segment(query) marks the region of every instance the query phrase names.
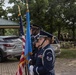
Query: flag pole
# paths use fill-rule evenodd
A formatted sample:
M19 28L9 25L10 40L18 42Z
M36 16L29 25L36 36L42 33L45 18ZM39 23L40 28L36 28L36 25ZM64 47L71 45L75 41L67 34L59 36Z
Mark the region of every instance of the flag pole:
M21 15L20 6L18 4L18 9L19 13L18 16L20 16L20 21L21 21L20 25L21 31L22 35L21 33L22 37L22 41L26 42L24 41L25 39L23 30L22 21L21 17L22 19ZM28 73L27 66L27 65L26 62L24 68L25 66L25 75L28 75L27 71ZM23 48L24 50L24 46L25 46L23 43ZM23 50L23 52L24 52L24 51ZM26 60L26 59L25 58L25 60Z
M20 7L18 4L18 9L19 13L18 16L21 16Z
M18 4L18 10L19 14L18 14L20 22L20 32L21 36L24 35L23 24L22 23L22 19L20 7Z
M26 9L27 7L26 12L29 12L28 0L26 0Z
M24 64L26 65L25 69L26 75L29 75L29 69L28 64ZM29 14L29 11L28 0L26 0L26 15L28 13ZM27 27L26 25L27 28L30 23L28 22L30 21L29 18L29 16L28 14L28 19L26 16L26 21L27 19L26 23ZM28 59L28 58L27 57L27 59Z

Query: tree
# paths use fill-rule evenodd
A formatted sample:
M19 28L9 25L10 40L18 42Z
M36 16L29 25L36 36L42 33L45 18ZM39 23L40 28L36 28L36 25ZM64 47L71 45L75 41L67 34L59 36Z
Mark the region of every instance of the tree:
M3 8L4 3L0 3L0 17L5 17L6 16L6 12L7 11L3 10L2 6Z
M67 19L68 21L68 28L69 26L72 31L72 37L73 35L72 39L75 40L75 36L76 32L75 34L76 24L76 0L69 0L71 1L67 1L64 14L65 14L66 21Z
M30 12L31 18L31 22L38 25L43 26L41 27L45 28L45 21L46 23L45 14L47 9L48 1L46 0L31 0L30 4L29 8L30 6Z
M54 32L58 32L58 38L60 38L60 33L69 27L69 29L70 27L73 33L73 38L75 39L76 22L75 17L76 19L76 8L75 10L76 6L76 0L29 0L29 5L30 13L31 23L33 23L41 26L42 28L43 26L43 29L53 34ZM14 3L14 5L11 9L10 7L8 8L7 9L5 14L12 13L12 16L8 18L10 18L12 20L19 22L18 17L18 10L17 12L18 8L17 6L18 4L21 8L21 11L23 20L23 24L26 25L26 20L25 22L26 17L25 12L26 14L26 2L24 3L25 0L9 0L9 3Z

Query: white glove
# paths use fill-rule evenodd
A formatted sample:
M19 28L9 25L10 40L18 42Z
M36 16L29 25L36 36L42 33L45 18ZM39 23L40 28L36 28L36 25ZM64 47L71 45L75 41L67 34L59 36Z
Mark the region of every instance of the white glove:
M30 65L29 69L29 73L30 75L34 75L33 68L34 68L33 65Z
M30 61L33 59L29 59L29 64L30 62Z

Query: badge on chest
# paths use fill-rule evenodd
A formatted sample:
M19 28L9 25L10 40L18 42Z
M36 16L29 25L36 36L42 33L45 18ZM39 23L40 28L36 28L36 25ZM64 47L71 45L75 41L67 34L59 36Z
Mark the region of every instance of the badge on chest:
M42 57L41 53L39 56L38 54L38 58L42 58Z

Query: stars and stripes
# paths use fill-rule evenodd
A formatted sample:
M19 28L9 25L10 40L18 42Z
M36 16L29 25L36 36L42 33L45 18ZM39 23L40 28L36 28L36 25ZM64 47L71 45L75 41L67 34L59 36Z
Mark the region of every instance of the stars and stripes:
M22 37L22 45L23 49L22 53L18 67L18 69L16 73L16 75L23 75L23 71L25 67L25 74L28 75L29 74L28 67L29 69L29 65L27 63L30 58L29 52L31 55L32 52L31 39L30 26L30 18L28 6L27 0L26 0L26 4L27 8L26 17L27 26L26 31L26 40L25 42L25 38L23 30L22 19L20 11L20 7L18 6L19 11L20 25L20 30ZM26 44L25 45L25 43L26 43Z
M18 67L18 69L16 73L16 75L23 75L23 71L25 67L25 58L24 54L25 44L25 36L22 36L22 44L23 50L21 55L20 60Z
M20 59L20 63L19 61L18 68L16 74L17 75L23 75L23 71L25 67L25 58L24 54L25 46L25 38L23 30L22 19L20 11L20 7L18 6L19 11L19 15L17 16L19 16L20 24L20 33L22 37L22 53Z

